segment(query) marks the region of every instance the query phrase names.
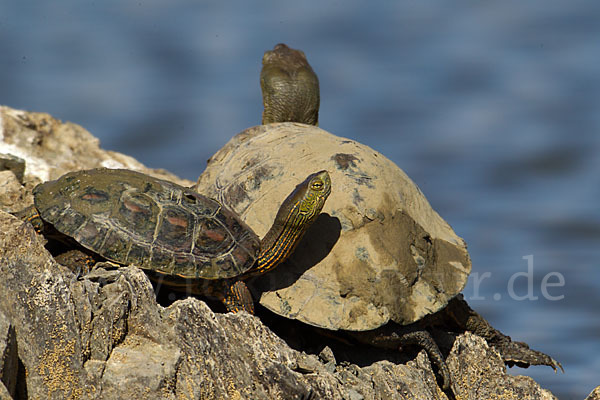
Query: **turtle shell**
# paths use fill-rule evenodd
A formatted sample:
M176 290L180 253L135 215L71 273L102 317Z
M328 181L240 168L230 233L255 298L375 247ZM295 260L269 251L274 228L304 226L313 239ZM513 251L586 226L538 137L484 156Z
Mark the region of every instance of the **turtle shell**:
M61 233L71 237L85 247L112 261L123 264L135 264L139 267L185 278L217 279L234 277L248 270L254 263L260 248L260 242L255 233L233 213L218 202L179 185L130 170L108 169L94 169L69 173L56 180L38 185L34 190L35 205L42 219L51 224Z
M261 292L260 303L277 314L323 328L360 331L378 328L391 320L401 324L409 324L441 309L464 288L471 269L471 264L465 243L431 207L420 190L401 169L380 153L355 141L333 135L317 127L294 123L279 123L250 128L239 134L209 160L208 167L199 179L197 188L227 205L261 236L266 232L277 211L278 201L307 170L327 169L331 177L333 190L320 216L289 260L278 269L254 281Z

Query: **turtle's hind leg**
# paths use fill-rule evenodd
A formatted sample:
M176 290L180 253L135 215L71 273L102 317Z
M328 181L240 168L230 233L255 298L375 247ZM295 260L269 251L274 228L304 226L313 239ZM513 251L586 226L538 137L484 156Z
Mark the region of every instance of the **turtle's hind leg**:
M495 329L480 315L472 309L460 295L450 301L444 312L448 316L462 329L467 330L485 339L489 344L497 349L501 355L504 362L509 366L516 365L525 368L534 365L546 365L552 367L556 372L558 368L564 372L561 364L549 356L541 352L529 348L527 344L523 342L514 342L510 337Z
M380 348L385 348L401 350L403 346L415 346L425 350L432 364L436 366L442 382L442 389L446 390L450 389L451 383L451 378L450 373L443 356L437 344L431 335L427 330L414 326L398 326L395 324L389 324L381 328L371 331L351 333L351 335L358 340Z
M55 261L64 266L68 267L78 278L88 274L93 268L96 263L102 259L80 249L71 249L54 256Z

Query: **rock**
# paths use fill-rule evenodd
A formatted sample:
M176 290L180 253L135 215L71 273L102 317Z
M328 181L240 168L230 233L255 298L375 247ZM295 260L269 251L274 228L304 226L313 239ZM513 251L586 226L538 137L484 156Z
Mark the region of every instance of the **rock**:
M0 311L0 380L7 394L14 396L16 387L18 366L17 349L16 336L14 328L4 314Z
M12 400L13 398L6 387L0 381L0 400Z
M325 346L321 352L319 353L319 357L323 362L327 363L331 362L335 364L336 362L335 357L333 352L329 346Z
M3 262L0 266L0 312L4 313L15 328L19 358L26 370L27 381L18 383L26 386L28 396L43 398L48 397L66 397L78 394L85 385L81 380L78 371L82 369L81 340L74 317L75 308L64 280L65 276L58 271L62 268L53 261L43 246L44 242L29 225L3 212L0 216L0 258Z
M10 212L14 212L20 210L27 204L31 204L33 201L33 197L19 181L12 171L7 170L3 171L0 171L0 210Z
M0 154L0 171L6 171L4 170L12 171L16 178L18 179L20 183L24 183L23 182L25 167L25 161L21 158L8 154Z
M323 369L323 367L316 356L312 354L306 354L302 353L298 358L297 363L294 368L295 371L303 373L311 373L319 371Z
M600 400L600 386L597 386L586 398L586 400Z
M19 181L25 182L27 187L31 187L40 182L55 179L70 171L102 167L115 168L125 168L140 171L161 178L171 180L184 186L190 186L191 182L180 179L166 171L149 169L131 157L117 152L103 150L99 146L99 140L79 125L69 122L64 123L45 113L27 112L10 108L5 106L0 106L0 153L8 155L0 158L19 158L25 160L25 166L24 177L20 177L19 169L13 162L11 168ZM0 171L4 169L0 162Z
M55 262L45 247L45 239L35 233L30 225L0 210L0 357L0 397L67 399L159 398L166 399L308 399L446 399L454 397L440 390L426 354L422 352L406 363L379 360L360 367L351 361L339 361L338 353L323 346L315 353L305 353L291 348L257 317L246 314L215 314L201 299L189 298L172 302L166 307L157 304L155 289L144 272L134 266L115 268L109 263L101 263L89 274L79 278L68 269ZM447 359L455 381L454 398L493 398L500 393L506 398L546 399L554 397L529 378L508 376L499 355L477 336L465 334L457 337ZM3 107L0 112L5 141L7 119L12 130L19 123L25 136L17 140L13 135L11 147L27 136L56 143L50 146L34 143L27 160L24 182L27 189L60 162L52 159L57 149L84 157L75 149L98 145L91 136L77 126L64 127L47 115L28 114ZM0 187L0 197L22 190L12 184ZM69 145L60 142L60 136L52 137L60 129L67 129ZM80 165L71 161L59 168L87 168L92 160ZM97 147L93 157L109 157ZM19 367L6 367L13 364L16 350Z
M158 394L162 398L174 398L177 368L181 360L181 354L175 346L158 344L146 338L133 335L128 335L125 341L111 352L110 357L107 361L102 376L102 395L107 398L142 398L151 394Z
M514 376L506 374L506 368L503 361L495 350L487 346L486 342L480 337L470 333L466 333L458 338L454 343L453 349L446 360L452 375L461 377L460 382L456 382L454 392L457 398L464 398L491 399L495 398L510 399L556 399L549 391L539 388L531 378L524 376Z

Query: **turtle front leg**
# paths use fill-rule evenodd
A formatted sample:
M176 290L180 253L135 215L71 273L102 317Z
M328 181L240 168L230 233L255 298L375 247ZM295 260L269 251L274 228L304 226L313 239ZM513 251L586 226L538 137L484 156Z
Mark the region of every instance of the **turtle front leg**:
M405 346L416 346L425 350L430 360L436 367L441 378L443 390L448 390L451 385L451 378L450 373L443 356L437 344L431 335L427 330L415 327L403 327L391 325L373 331L363 332L358 332L351 334L358 340L380 348L386 348L400 350Z
M254 305L251 293L244 281L239 280L230 285L227 285L224 291L224 298L222 301L229 312L234 312L245 311L251 314L254 314Z
M467 330L485 339L489 344L497 349L502 357L503 361L510 366L515 365L525 368L532 365L546 365L552 367L556 373L559 368L564 372L562 365L560 363L544 353L531 349L526 343L512 341L511 337L506 335L492 327L484 318L472 309L460 295L450 301L444 312L448 316L462 329Z
M12 213L13 215L22 220L31 223L36 232L40 234L44 232L44 223L40 216L38 210L32 205L20 211Z
M101 259L78 249L72 249L54 256L55 261L68 268L78 277L86 275L92 270L94 266Z

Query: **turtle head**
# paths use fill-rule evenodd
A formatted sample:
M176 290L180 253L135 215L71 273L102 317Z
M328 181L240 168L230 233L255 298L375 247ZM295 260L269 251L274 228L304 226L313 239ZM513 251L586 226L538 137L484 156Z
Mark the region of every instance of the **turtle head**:
M261 251L259 255L257 264L252 274L267 272L289 257L297 246L304 234L315 221L323 208L325 202L331 192L331 180L327 171L321 171L310 175L300 184L294 190L283 202L270 229L261 242Z
M326 200L331 192L331 180L327 171L324 170L319 172L309 175L288 197L281 206L276 219L289 215L295 217L292 223L295 228L307 230L310 225L314 222L320 213Z
M307 60L305 54L300 50L292 49L281 42L275 46L273 50L265 51L262 62L263 66L260 75L260 81L262 92L264 109L262 119L262 124L278 122L299 122L312 125L318 125L318 115L320 99L319 94L319 81Z

